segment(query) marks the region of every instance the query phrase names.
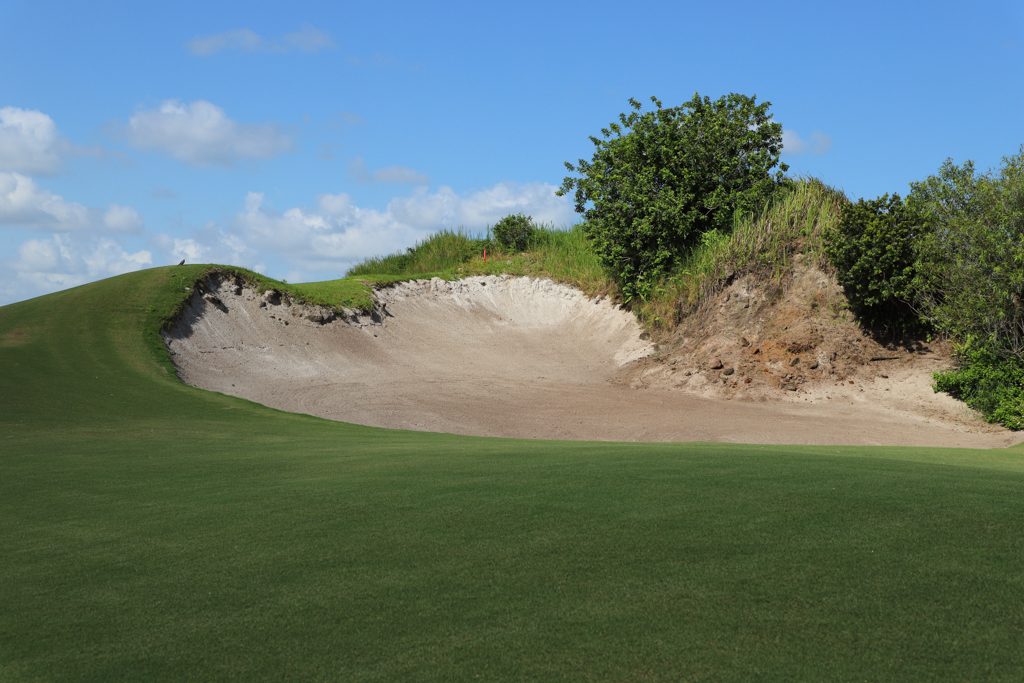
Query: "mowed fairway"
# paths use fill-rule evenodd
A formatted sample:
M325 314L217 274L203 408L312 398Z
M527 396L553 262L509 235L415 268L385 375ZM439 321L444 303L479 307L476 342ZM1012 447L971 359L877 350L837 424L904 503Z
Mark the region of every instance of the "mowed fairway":
M345 680L592 679L1019 680L1024 677L1024 449L1000 451L511 441L380 430L289 414L180 384L162 349L157 327L204 269L185 266L138 272L0 309L0 680L284 678Z

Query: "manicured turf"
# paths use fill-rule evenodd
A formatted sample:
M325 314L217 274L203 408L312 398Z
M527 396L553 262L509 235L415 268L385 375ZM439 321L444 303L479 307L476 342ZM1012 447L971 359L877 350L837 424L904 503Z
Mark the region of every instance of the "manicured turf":
M508 441L378 430L292 415L181 385L162 354L156 329L202 269L183 267L139 272L0 309L0 679L330 679L334 680L593 679L1019 680L1024 677L1024 451L592 444Z

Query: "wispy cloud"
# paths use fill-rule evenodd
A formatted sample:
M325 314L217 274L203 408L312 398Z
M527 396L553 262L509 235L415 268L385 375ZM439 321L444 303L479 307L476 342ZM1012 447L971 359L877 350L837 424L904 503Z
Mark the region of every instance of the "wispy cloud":
M394 184L423 185L429 184L429 177L411 168L397 165L370 170L360 156L349 162L349 173L357 182L371 183Z
M240 160L268 158L290 150L293 143L289 136L273 124L241 124L230 119L220 107L203 100L186 103L168 99L155 109L139 111L130 118L126 132L129 140L136 148L163 151L179 161L195 165L230 165Z
M783 149L785 153L795 155L809 154L812 155L821 155L826 153L830 150L832 142L829 136L819 131L813 131L805 140L795 131L787 129L783 131Z
M335 44L329 34L312 26L305 26L297 30L278 37L268 38L248 28L238 28L219 33L195 37L186 44L187 51L196 56L207 57L223 52L270 53L280 53L295 52L312 53L332 48Z

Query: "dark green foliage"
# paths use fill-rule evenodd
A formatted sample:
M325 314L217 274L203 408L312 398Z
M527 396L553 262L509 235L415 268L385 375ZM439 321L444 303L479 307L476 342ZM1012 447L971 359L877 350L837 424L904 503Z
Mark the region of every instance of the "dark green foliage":
M871 200L860 200L844 209L838 225L826 234L825 248L853 310L866 325L877 330L899 335L920 328L923 324L913 305L915 298L915 243L921 231L921 221L900 197L894 194Z
M936 374L935 388L959 399L982 413L989 422L999 423L1011 429L1024 429L1024 361L1015 357L1003 357L994 351L992 346L970 339L957 349L958 369Z
M957 339L973 338L991 346L1000 355L1024 358L1024 153L1005 159L999 174L976 174L970 161L959 167L947 160L938 174L912 186L909 202L928 221L929 229L920 242L918 267L923 310L938 328Z
M568 170L579 175L566 177L558 194L564 195L574 190L576 211L585 215L587 233L603 262L628 299L647 296L656 282L668 275L705 231L730 232L736 212L756 212L772 195L788 167L780 162L782 127L772 121L768 102L757 104L756 98L733 93L714 101L698 94L681 106L666 108L653 96L654 110L644 112L639 101L630 99L631 110L601 131L602 137L590 136L595 148L591 161L580 159L577 164L565 163Z
M526 251L536 231L532 217L520 213L508 215L501 219L493 226L492 231L494 238L498 245L508 250L517 252Z
M992 173L978 174L970 161L959 166L948 159L937 174L913 185L907 201L929 226L917 245L918 296L922 310L938 329L961 342L957 370L936 375L936 388L954 395L982 412L989 420L1014 429L1024 428L1024 150L1005 159L998 175Z

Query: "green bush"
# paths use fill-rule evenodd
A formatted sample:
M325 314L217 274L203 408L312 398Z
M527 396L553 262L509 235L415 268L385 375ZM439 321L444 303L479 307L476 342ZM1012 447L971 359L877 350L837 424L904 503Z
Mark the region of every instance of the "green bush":
M853 310L866 325L876 330L899 335L922 328L924 324L914 307L916 244L922 229L920 219L899 196L894 194L871 200L860 200L844 209L839 222L825 236L825 250L837 273L837 279L842 286Z
M907 201L928 227L917 244L917 295L923 312L939 331L962 343L958 348L958 369L936 375L936 389L950 393L983 413L988 420L1015 429L1024 429L1024 148L1016 155L1005 158L998 173L978 173L971 161L958 166L948 159L937 174L913 185Z
M788 167L778 161L782 146L782 127L771 120L768 102L758 104L755 98L733 93L713 101L698 94L681 106L666 108L653 96L654 110L643 112L640 102L630 99L631 111L590 139L596 148L590 161L566 162L566 169L579 175L564 178L559 195L574 191L575 210L585 216L587 234L607 270L618 283L626 299L643 298L678 265L704 232L715 230L725 235L731 230L735 213L756 213L774 193Z
M535 234L536 230L532 217L522 214L510 214L501 219L493 226L492 231L493 236L498 245L508 250L518 252L526 250Z
M971 338L957 348L957 359L959 367L951 371L935 374L935 389L949 394L981 412L989 422L998 423L1015 430L1024 429L1024 363L1019 358L1002 356L989 345L982 344Z
M918 247L919 291L923 310L940 330L957 339L978 338L1002 354L1024 359L1024 155L1023 151L1005 159L998 174L977 174L970 162L958 166L947 160L938 174L913 185L908 200L930 227Z

